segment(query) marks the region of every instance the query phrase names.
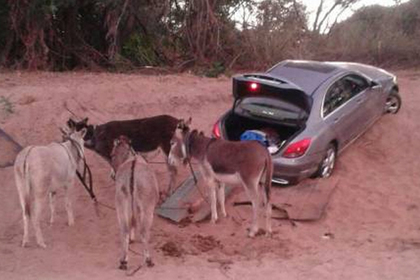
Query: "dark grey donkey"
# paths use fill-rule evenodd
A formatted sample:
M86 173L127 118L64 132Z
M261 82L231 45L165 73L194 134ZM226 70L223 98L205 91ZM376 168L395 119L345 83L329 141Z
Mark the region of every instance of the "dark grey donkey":
M180 120L168 115L159 115L147 118L117 121L113 121L98 125L94 125L88 124L88 119L86 118L81 121L75 121L70 118L67 122L69 132L86 128L87 132L85 138L85 147L95 151L109 162L114 139L122 135L127 136L132 142L132 148L137 152L144 153L153 151L160 148L167 157L170 150L170 141ZM177 170L173 166L167 165L170 175L170 181L168 191L170 194L174 189L174 187Z
M144 259L145 264L149 266L153 266L149 251L149 246L150 232L153 220L154 210L159 198L159 193L157 181L153 171L141 156L136 154L132 148L130 140L124 136L120 136L114 141L114 145L111 154L111 164L115 171L116 191L115 201L116 205L117 215L120 227L122 250L119 269L127 270L128 252L129 242L134 240L136 227L140 228L140 239L143 245Z
M169 154L168 160L171 165L178 165L182 160L184 164L193 159L197 160L202 176L209 187L211 204L211 220L214 224L218 219L216 203L216 187L218 200L220 204L222 215L226 217L225 202L225 184L237 184L242 185L252 203L253 213L252 224L249 233L250 237L254 237L258 230L258 214L261 203L261 197L265 206L266 228L268 234L272 233L271 224L271 213L270 194L272 174L272 161L268 150L256 141L238 142L227 141L220 139L214 139L207 137L195 130L191 131L187 124L181 121L171 141L171 150Z

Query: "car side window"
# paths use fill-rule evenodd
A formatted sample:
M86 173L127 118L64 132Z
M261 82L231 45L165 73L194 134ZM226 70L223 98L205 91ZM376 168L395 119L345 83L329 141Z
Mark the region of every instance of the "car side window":
M368 88L369 84L367 80L361 76L354 74L350 74L352 75L345 76L343 79L349 89L350 89L351 93L351 97L355 96L363 91L367 88Z
M368 84L367 80L358 75L352 74L344 77L340 79L330 86L325 97L323 107L323 116L325 117L346 102L367 88Z

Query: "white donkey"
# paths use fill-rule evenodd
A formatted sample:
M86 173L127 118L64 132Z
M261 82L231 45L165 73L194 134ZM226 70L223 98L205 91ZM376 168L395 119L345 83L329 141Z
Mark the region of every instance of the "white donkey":
M128 254L129 242L134 240L134 235L137 225L140 230L140 238L143 245L144 261L147 266L153 266L149 251L149 244L150 232L153 220L154 210L159 198L159 192L157 180L153 171L146 162L140 155L136 155L131 145L131 141L126 136L121 136L114 140L114 145L111 154L111 164L115 171L116 191L116 210L121 232L122 255L119 268L123 270L127 269Z
M31 219L35 232L36 238L38 245L44 248L46 247L40 227L40 221L43 205L48 196L51 214L50 219L51 225L54 220L54 196L59 187L64 185L65 195L65 206L68 216L68 226L74 225L74 217L68 191L72 187L77 168L84 158L83 138L86 132L86 129L70 134L65 142L61 143L52 143L46 146L28 146L19 153L15 161L14 169L16 185L18 192L23 214L23 220L24 232L22 246L25 247L29 241L28 223Z

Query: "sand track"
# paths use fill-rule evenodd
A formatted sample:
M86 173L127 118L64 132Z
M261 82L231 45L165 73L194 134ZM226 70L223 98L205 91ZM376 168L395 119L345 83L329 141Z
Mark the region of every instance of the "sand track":
M273 221L274 236L270 239L261 236L252 240L245 237L251 213L248 207L228 207L229 217L212 226L208 222L180 226L156 217L153 229L152 245L155 268L141 268L134 277L149 279L264 279L416 279L420 273L420 187L420 123L418 119L420 112L420 73L412 71L397 71L404 106L397 116L385 116L340 156L335 176L340 183L327 210L327 214L320 222L298 223L295 228L285 221ZM70 115L65 107L82 116L88 116L92 122L99 123L115 119L138 118L165 113L184 118L193 116L193 125L208 133L217 117L231 106L231 82L229 78L209 79L186 75L154 76L96 73L0 73L0 95L10 96L16 113L0 116L1 127L23 146L61 140L58 129ZM111 208L99 207L99 217L95 216L92 204L79 183L74 187L76 224L71 228L66 226L66 218L61 193L57 200L57 221L52 227L47 224L47 210L42 225L48 249L36 248L33 233L29 248L20 248L22 230L20 208L13 178L12 168L0 169L0 279L125 279L125 274L117 269L119 244L116 214ZM113 184L109 177L109 166L91 151L86 154L91 164L98 198L103 204L114 205ZM141 260L139 243L134 243L130 255L129 268L134 269ZM165 188L169 180L163 165L154 165L160 185ZM334 238L326 239L321 237L327 232ZM181 176L186 176L188 170L181 170Z

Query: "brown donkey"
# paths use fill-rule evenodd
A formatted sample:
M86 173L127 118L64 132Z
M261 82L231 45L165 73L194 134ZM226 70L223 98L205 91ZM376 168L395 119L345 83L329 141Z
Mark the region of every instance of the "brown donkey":
M144 261L148 266L153 266L149 251L149 244L150 232L153 220L154 210L159 198L159 193L157 181L154 172L148 165L143 158L135 153L131 145L131 141L126 136L121 136L114 140L114 145L111 154L111 164L115 171L116 191L116 205L117 215L120 227L122 250L122 255L119 268L125 270L127 269L128 254L129 242L134 240L134 233L138 224L140 231L140 238L143 245Z
M178 165L182 160L184 164L193 159L197 160L202 175L210 190L211 210L211 220L214 224L218 219L216 203L216 187L217 189L217 195L223 217L226 216L225 203L225 184L239 184L243 186L252 204L253 212L252 224L249 233L250 237L254 237L258 230L258 211L261 204L261 196L265 205L266 225L267 233L271 233L271 213L270 194L272 174L272 162L271 157L266 148L256 141L238 142L227 141L220 139L215 139L207 137L195 130L191 131L186 123L180 122L174 136L171 141L171 149L168 160L171 165Z

